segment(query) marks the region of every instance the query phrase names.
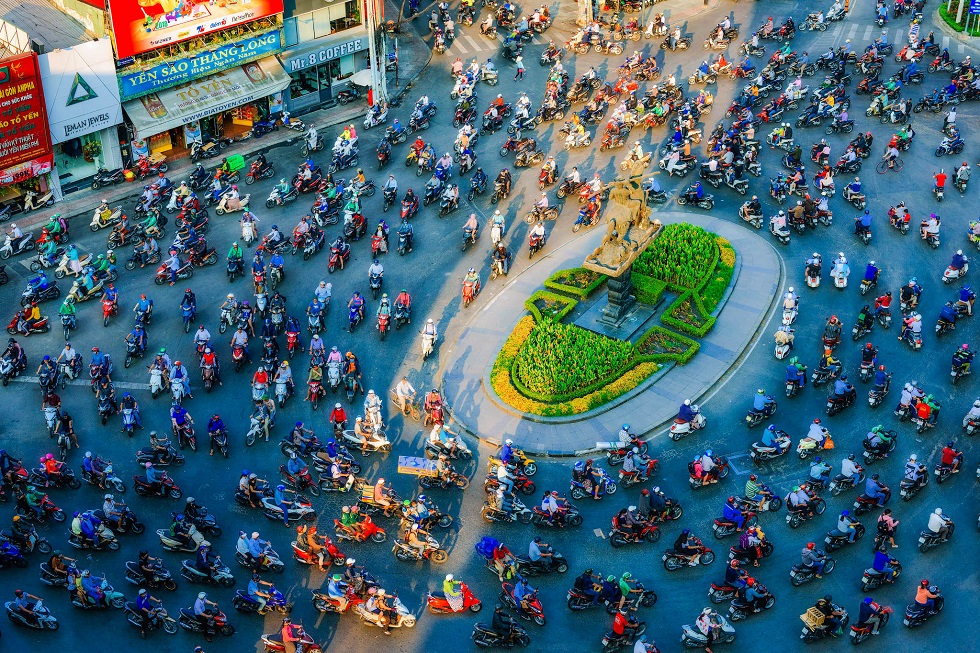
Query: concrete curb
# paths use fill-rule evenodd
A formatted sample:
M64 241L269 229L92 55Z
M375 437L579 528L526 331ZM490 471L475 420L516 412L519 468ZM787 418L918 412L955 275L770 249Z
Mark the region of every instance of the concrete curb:
M716 394L745 362L761 341L760 336L767 330L786 283L785 265L778 252L767 239L762 239L774 256L778 266L774 280L779 292L774 292L767 306L761 310L758 324L746 341L745 345L719 377L692 395L691 400L702 403ZM480 377L480 388L495 409L521 420L549 427L586 421L621 407L634 399L652 386L675 366L658 372L629 392L612 402L587 413L569 417L552 419L539 416L522 414L509 407L503 405L490 386L489 365ZM561 457L586 455L598 451L594 446L570 450L551 449L546 447L537 448L532 443L523 448L537 456ZM477 439L494 446L500 446L502 436L481 434L465 422L450 405L449 412L452 419L465 431ZM672 421L673 417L649 427L642 427L642 436L651 437L664 433ZM451 394L445 390L445 373L456 361L445 361L439 370L440 386L445 397ZM729 287L723 302L727 302L739 280L736 276L736 283ZM740 276L743 260L740 253L736 261L736 271ZM464 328L463 332L475 323L479 313ZM456 350L463 333L451 349ZM507 286L518 281L516 276ZM577 239L565 244L576 243Z

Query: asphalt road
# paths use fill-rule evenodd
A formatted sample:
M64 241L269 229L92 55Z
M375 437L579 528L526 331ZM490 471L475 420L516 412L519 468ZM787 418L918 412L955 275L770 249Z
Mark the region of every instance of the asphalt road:
M838 445L829 457L836 466L873 424L882 423L901 432L897 453L875 467L887 483L897 487L905 457L914 452L932 468L943 443L956 437L966 452L965 471L942 487L933 484L909 504L894 499L895 516L902 521L897 540L905 573L898 583L874 595L901 613L921 577L938 584L949 597L947 615L913 632L893 622L877 642L904 650L931 645L940 627L951 646L968 644L965 629L952 631L947 624L966 618L975 573L947 563L977 555L971 532L976 510L975 449L960 432L959 420L976 395L972 378L953 389L948 378L948 359L954 347L976 333L970 320L939 342L930 333L941 304L955 295L939 278L953 251L968 244L962 235L974 213L975 188L962 198L951 188L938 208L929 194L934 167L945 164L948 173L958 161L934 161L942 116L916 117L917 140L899 176L863 174L876 222L873 243L866 248L850 232L851 207L835 197L836 225L794 239L784 252L787 280L804 298L797 327L798 354L813 368L824 319L835 312L849 328L863 302L855 283L866 259L874 258L884 270L880 287L894 290L914 274L924 288L925 347L916 354L877 327L871 337L898 384L914 378L944 406L938 428L920 437L888 413L897 393L875 412L863 401L827 421ZM661 436L654 441L663 466L659 484L686 507L683 522L666 526L661 543L612 552L603 534L614 511L635 501L637 488L581 506L586 521L580 529L543 534L572 564L568 577L539 579L548 626L530 626L533 650L596 650L610 620L601 613L570 614L562 604L574 575L586 566L617 575L627 570L656 589L661 601L642 615L662 650L678 650L679 625L690 622L704 605L709 581L721 579L728 541L714 542L709 530L727 495L740 492L751 468L746 451L761 432L746 432L742 421L756 386L781 396L784 366L771 356L773 324L740 366L703 404L710 423L706 433L674 445ZM273 441L247 449L241 444L248 425L250 372L233 373L226 341L218 338L226 383L207 396L197 383L186 406L202 428L211 412L219 412L231 429L233 446L229 460L190 453L188 464L173 474L179 485L215 513L226 534L215 540L216 551L231 563L236 532L258 530L288 559L291 537L282 526L236 505L231 494L243 467L272 480L281 461ZM457 519L452 528L439 534L452 556L439 568L395 562L388 543L342 547L398 591L413 613L423 612L425 590L437 588L445 572L464 579L485 602L493 604L500 589L473 552L473 544L488 533L521 550L536 531L532 526L485 526L479 516L482 474L489 451L482 448L467 470L475 486L466 492L430 492ZM780 513L761 520L777 550L757 573L778 598L774 614L754 616L737 626L739 638L731 650L746 650L764 640L791 647L799 635L798 615L825 592L854 612L860 600L860 573L871 562L870 541L840 552L834 574L797 590L789 585L788 573L806 540L820 540L853 495L829 499L828 514L796 531L787 530ZM430 316L439 321L442 347L469 318L459 305L460 280L469 266L487 272L489 239L462 255L457 250L463 221L472 209L484 222L493 210L485 198L441 220L430 206L416 220L417 247L407 258L385 257L385 287L392 292L406 286L415 297L415 325ZM310 589L324 586L325 576L287 560L287 573L276 579L317 641L343 650L362 650L382 639L389 650L406 651L449 644L468 648L473 616L422 616L413 632L396 632L389 638L349 617L321 616L310 605ZM324 341L356 352L364 364L367 387L385 393L403 373L422 391L438 373L439 356L421 364L416 329L401 330L381 344L368 324L347 335L345 310L331 306ZM55 634L4 627L6 642L55 646L104 641L104 635L82 634L96 624L111 624L116 645L138 646L136 630L123 625L122 613L95 615L70 607L61 593L39 584L32 568L0 573L0 594L8 598L17 586L44 597L64 626ZM120 276L121 305L130 307L142 291L156 301L157 312L149 331L151 351L164 345L171 355L193 361L192 337L181 330L179 304L183 287L152 286L150 269ZM287 257L284 291L291 313L302 313L314 285L322 278L333 283L335 303L367 288L369 241L360 241L346 270L327 276L325 252L306 263ZM131 442L118 432L119 420L99 427L92 395L79 384L62 393L64 404L76 418L83 448L114 460L128 486L136 470L132 455L146 433ZM177 502L135 498L131 488L125 496L147 526L149 535L122 537L123 550L113 553L79 552L80 564L102 574L131 598L136 590L123 580L123 563L143 548L161 552L152 530L166 526ZM10 409L1 440L5 448L29 462L54 446L46 440L36 384L13 383L2 392ZM437 101L441 110L432 129L423 135L443 150L452 146L448 68L455 57L492 57L491 45L472 27L448 54L434 62L415 86ZM388 430L396 445L388 458L368 458L364 476L391 478L403 496L414 492L412 478L396 475L396 456L420 454L420 427L393 415ZM935 251L882 225L886 208L904 198L915 218L939 208L944 218L943 246ZM80 329L71 342L84 355L97 344L121 362L130 319L125 314L103 329L96 304L80 306ZM711 568L664 573L659 555L684 526L704 537L720 556ZM250 295L248 279L229 285L222 264L197 273L190 285L197 293L201 320L215 335L219 303L229 288L242 298ZM804 288L803 259L815 249L827 259L842 250L853 263L852 283L846 291ZM732 457L735 474L720 486L692 493L687 487L685 461L707 446ZM860 14L822 34L800 34L793 47L817 53L848 38L861 45L873 35L869 7L862 5ZM808 389L794 400L781 399L775 423L798 439L814 416L823 416L824 391ZM525 88L537 107L546 70L536 64L539 45L527 47L528 78L517 84L504 66L499 87L481 90L481 108L496 91L510 100ZM519 220L536 196L536 169L521 173L507 210L509 243L525 248L527 226ZM917 533L936 506L941 506L961 527L950 543L925 555L915 551ZM239 633L204 647L209 653L253 647L260 634L277 628L279 619L230 614ZM688 75L703 56L697 45L720 17L716 12L691 19L683 27L696 40L694 53L656 54L663 68ZM555 150L560 166L613 175L613 159L593 149L567 154L551 143L558 126L544 126L537 139ZM745 36L767 16L805 18L793 4L779 3L726 5ZM789 457L759 471L782 494L806 474L806 463ZM166 431L168 403L134 386L146 426ZM543 461L535 481L540 489L566 487L571 460ZM53 500L68 511L98 507L101 495L87 485L77 492L52 491ZM275 222L286 232L305 211L307 199L284 210L257 210L263 233ZM32 364L63 346L59 330L24 340ZM593 64L612 81L620 60L591 54L565 62L577 75ZM297 419L323 427L307 405L293 400L280 412L278 437ZM13 279L0 292L8 316L29 273L19 259L9 266ZM209 237L222 255L239 231L234 218L214 218ZM504 134L482 140L477 153L491 178L503 163L495 154ZM379 183L391 169L402 188L422 182L400 164L406 146L394 150L395 163L382 174L366 169ZM161 596L172 614L189 605L199 588L183 581L175 593ZM315 502L325 532L347 497L332 494ZM151 637L169 650L192 650L201 640L182 631L172 639L158 632ZM764 174L750 188L763 198L779 165L773 153L763 153ZM102 250L106 233L91 234L82 223L72 229L82 250ZM881 142L891 131L863 117L864 100L854 96L853 116ZM302 160L296 149L278 148L269 157L284 174ZM721 188L715 213L733 220L741 198ZM716 91L716 109L706 122L709 129L729 102L735 85L725 80ZM360 131L362 162L372 165L378 130ZM64 525L44 526L40 532L71 556ZM117 382L144 384L149 379L139 363L115 375ZM571 236L572 206L550 229L559 242ZM860 351L846 338L839 351L849 371L856 371ZM977 111L967 104L958 113L964 134L972 134ZM372 227L380 215L380 193L365 203ZM231 590L213 590L210 595L231 611ZM267 180L246 189L263 201L271 186ZM167 566L176 573L183 555L164 553ZM565 41L571 29L557 25L548 37ZM943 75L928 75L922 92L942 83ZM478 301L490 301L499 284L488 284ZM232 564L240 588L245 586L246 571ZM847 138L830 137L835 157ZM903 18L892 25L890 40L907 25ZM654 130L648 143L658 144L666 134ZM975 161L976 146L969 143L965 160ZM81 457L76 450L68 461L77 469ZM656 10L681 11L669 1ZM305 372L306 361L301 355L293 365ZM638 43L650 53L656 41ZM805 145L811 135L796 130ZM873 515L862 518L871 531ZM955 41L949 51L961 59ZM397 113L407 122L407 107Z

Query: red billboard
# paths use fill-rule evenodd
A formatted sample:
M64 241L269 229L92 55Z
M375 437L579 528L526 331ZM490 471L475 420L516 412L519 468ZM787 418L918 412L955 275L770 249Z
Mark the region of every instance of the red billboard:
M116 48L117 58L121 59L238 25L250 21L284 12L282 0L108 0L108 7Z
M0 171L40 157L51 156L51 147L45 105L37 63L37 54L27 53L0 60Z

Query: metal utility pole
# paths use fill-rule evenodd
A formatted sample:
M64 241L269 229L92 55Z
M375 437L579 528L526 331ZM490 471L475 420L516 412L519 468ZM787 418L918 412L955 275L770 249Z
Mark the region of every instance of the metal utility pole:
M379 23L378 0L367 0L366 5L367 9L366 24L368 29L369 51L369 57L372 80L372 88L378 96L374 101L388 101L388 96L385 70L386 58L383 44L379 47Z
M594 18L593 7L593 0L578 0L578 16L576 23L579 27L584 27L592 22Z

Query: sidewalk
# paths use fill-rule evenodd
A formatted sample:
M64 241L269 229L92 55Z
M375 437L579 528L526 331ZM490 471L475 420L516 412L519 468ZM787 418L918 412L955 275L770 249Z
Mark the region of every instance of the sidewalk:
M656 214L663 223L691 222L727 238L737 250L736 281L712 331L700 341L701 349L688 365L670 368L608 405L570 418L547 418L519 413L502 402L490 388L489 373L497 354L519 317L524 315L523 301L555 270L580 265L585 255L600 243L604 230L598 229L551 252L512 281L474 316L445 354L448 360L442 375L443 394L455 420L470 434L497 445L508 436L524 449L537 455L579 455L595 449L596 442L612 440L622 423L631 423L632 431L645 436L667 427L685 398L697 403L728 378L763 332L777 298L783 275L780 259L769 243L755 232L736 224L701 214L666 212Z
M51 213L59 212L70 218L81 217L87 225L95 208L105 198L111 206L136 200L142 192L142 183L135 181L95 190L88 186L66 195L64 200L56 204L49 210L17 215L15 219L19 227L25 231L47 222ZM411 87L431 61L432 49L416 29L418 21L404 21L398 39L400 71L398 88L394 84L395 72L387 72L389 96L394 99ZM333 132L324 128L353 122L359 129L368 109L366 101L346 105L338 104L301 115L305 124L316 124L326 143L332 143L339 131ZM303 138L303 133L281 128L260 138L233 144L223 151L222 156L240 154L247 160L278 147L291 145ZM186 178L196 164L189 157L172 162L166 175L176 183ZM202 160L205 167L213 168L221 159ZM78 220L75 227L82 223Z

